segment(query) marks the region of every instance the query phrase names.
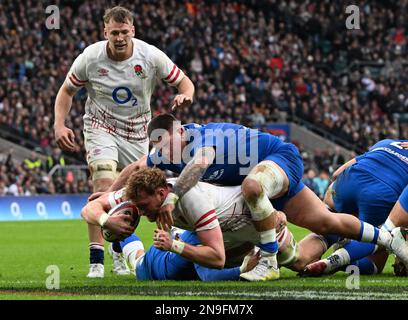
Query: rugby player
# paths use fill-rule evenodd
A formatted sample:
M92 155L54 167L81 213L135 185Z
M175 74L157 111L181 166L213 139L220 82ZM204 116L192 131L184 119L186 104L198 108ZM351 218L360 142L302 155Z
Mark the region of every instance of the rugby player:
M385 139L375 144L366 153L351 160L338 169L333 176L335 180L330 186L325 197L325 202L334 212L344 212L358 216L361 220L378 227L382 225L382 230L391 231L397 227L408 227L408 140L401 140ZM348 241L343 246L328 257L306 266L303 274L317 276L324 274L329 274L341 269L350 264L359 266L361 274L372 274L381 272L388 256L384 250L374 257L370 256L378 250L378 246L371 243L362 243L355 241ZM329 235L321 239L325 242L326 249L335 243L342 239L335 235Z
M175 226L195 232L201 246L193 246L180 241L169 238L167 233L159 229L155 231L155 246L160 249L172 251L191 261L210 268L220 268L240 265L245 257L259 241L259 235L255 232L250 213L242 196L240 186L225 187L199 182L179 200L173 213ZM108 210L124 200L130 200L137 205L141 215L145 215L152 223L158 216L158 211L175 182L173 178L166 180L164 172L159 169L144 168L133 173L128 180L126 188L106 194L88 203L82 210L82 216L89 222L99 221L101 216L105 215ZM278 255L281 265L289 264L296 259L297 249L296 241L286 226L286 219L283 213L277 213L275 218L279 229L278 239L281 243L282 251ZM108 216L104 227L122 237L129 236L135 228L118 220L118 216ZM126 216L126 222L130 221L131 217Z
M157 79L177 88L179 94L174 97L173 106L182 107L192 104L194 86L188 77L160 50L154 46L135 38L132 13L123 7L117 6L106 11L103 18L105 40L90 45L76 58L55 100L55 118L54 127L56 141L60 148L67 151L77 151L74 132L66 126L65 122L72 104L72 100L77 91L85 87L89 96L85 104L84 125L85 148L87 153L87 162L92 176L94 192L107 190L117 175L117 171L148 153L148 140L145 127L151 118L150 101ZM90 268L87 277L104 277L104 242L97 225L88 224L90 246ZM114 274L128 274L129 272L121 256L114 254Z

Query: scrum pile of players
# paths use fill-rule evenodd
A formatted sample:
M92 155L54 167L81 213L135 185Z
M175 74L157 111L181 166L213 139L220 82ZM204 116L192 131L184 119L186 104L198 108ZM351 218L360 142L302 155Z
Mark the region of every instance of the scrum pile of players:
M349 265L358 265L361 274L374 274L382 271L389 253L394 253L403 267L408 263L408 247L406 241L408 218L408 141L386 139L372 146L368 152L347 162L336 171L323 203L302 181L303 164L297 148L292 144L283 142L273 135L230 123L189 124L183 125L171 114L162 114L150 120L147 131L154 149L150 153L124 169L106 193L94 195L81 214L88 223L102 226L123 239L113 246L113 250L123 256L138 279L164 280L169 279L233 280L262 281L279 279L279 268L284 266L307 276L318 276L342 270ZM110 216L106 213L121 201L131 201L139 208L139 214L160 226L154 232L154 245L147 251L129 223L132 218L124 215ZM297 243L287 226L286 221L308 229L313 232ZM336 249L327 259L320 258L334 244ZM166 171L173 171L179 177L166 179Z

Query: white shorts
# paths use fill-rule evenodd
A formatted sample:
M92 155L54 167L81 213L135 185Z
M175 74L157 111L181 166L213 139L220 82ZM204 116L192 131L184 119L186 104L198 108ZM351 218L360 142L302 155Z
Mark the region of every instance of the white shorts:
M88 165L95 160L115 160L118 164L118 169L121 170L129 164L139 159L148 153L148 139L134 142L130 142L124 139L99 129L88 129L84 130L85 146L87 153L87 161Z
M259 234L256 230L252 223L234 231L223 232L224 244L225 249L227 257L226 256L225 268L229 267L233 267L237 266L241 264L244 258L254 246L260 242Z

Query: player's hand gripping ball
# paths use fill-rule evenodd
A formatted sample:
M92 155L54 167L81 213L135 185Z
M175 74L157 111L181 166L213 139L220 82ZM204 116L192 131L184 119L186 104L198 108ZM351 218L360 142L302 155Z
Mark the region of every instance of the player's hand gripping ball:
M129 224L135 228L137 227L140 221L140 217L138 208L130 201L124 201L111 209L107 214L113 217L121 215L126 215L131 217L132 219ZM102 234L104 239L109 242L112 242L123 239L120 235L105 227L102 227Z

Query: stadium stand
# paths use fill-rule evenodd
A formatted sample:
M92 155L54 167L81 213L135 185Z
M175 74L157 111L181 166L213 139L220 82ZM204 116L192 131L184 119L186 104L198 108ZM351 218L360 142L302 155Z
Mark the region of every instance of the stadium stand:
M299 123L349 149L360 152L376 141L386 137L395 138L408 136L408 126L405 122L408 102L407 62L405 58L407 50L406 26L408 1L360 1L363 28L359 30L347 30L344 25L346 1L321 1L257 0L227 2L219 1L136 1L124 4L135 14L136 37L162 48L171 59L189 74L196 87L196 101L192 107L176 111L176 116L187 122L225 121L261 126L275 120ZM48 30L41 22L45 14L45 1L30 1L20 2L5 0L0 5L0 137L8 135L37 147L44 156L51 156L56 147L52 131L54 98L73 60L87 45L103 39L102 15L105 8L117 3L113 1L54 1L60 8L61 19L59 32ZM91 190L87 179L73 182L68 173L48 179L47 163L42 163L41 168L25 170L22 162L16 161L4 150L0 150L5 155L0 167L0 193L20 194L86 192ZM64 157L73 157L72 163L85 161L81 119L86 91L80 91L73 103L67 126L74 130L78 149L76 153ZM339 155L328 155L326 150L309 151L302 150L308 170L313 169L315 175L325 179L325 173L333 170L332 157L340 164ZM155 114L168 111L173 92L160 82L151 104ZM314 176L310 171L304 179Z

